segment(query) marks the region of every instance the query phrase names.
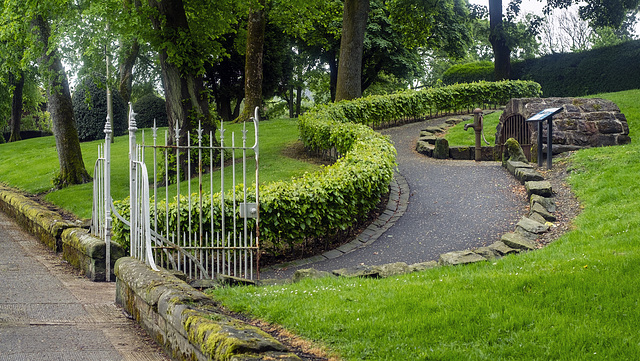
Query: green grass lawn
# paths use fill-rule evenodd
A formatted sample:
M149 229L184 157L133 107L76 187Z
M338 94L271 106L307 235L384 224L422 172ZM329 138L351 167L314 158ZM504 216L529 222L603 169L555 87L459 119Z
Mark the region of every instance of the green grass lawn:
M448 129L445 136L450 146L475 146L475 131L471 128L465 131L464 128L464 124L469 123L473 123L473 119L468 121L460 123ZM499 122L499 118L502 112L500 110L483 116L483 132L486 139L491 145L495 145L495 138L496 128ZM483 140L482 145L486 146Z
M591 149L578 152L570 158L570 184L584 207L572 230L544 249L488 262L460 267L443 267L385 280L356 279L333 279L305 280L297 284L283 286L226 288L213 291L211 295L233 310L246 313L283 326L304 337L319 342L348 360L640 360L640 235L640 140L640 90L598 95L617 103L628 118L633 143L623 146Z
M52 187L51 180L55 170L59 168L54 137L44 137L0 145L0 182L33 194L47 193L44 199L83 218L91 217L92 183L74 186L49 192ZM260 123L260 180L261 184L302 175L306 172L318 170L319 166L287 157L282 154L284 149L298 140L297 121L288 119L277 119ZM117 137L112 146L112 195L115 200L123 199L129 195L128 174L128 135ZM81 143L85 166L92 176L97 154L98 145L103 144L104 140ZM241 124L226 124L225 142L231 143L231 133L236 132L236 147L242 143ZM153 171L153 153L147 152L146 156L149 172ZM247 145L253 145L253 127L249 127ZM214 188L220 183L219 172L214 172ZM146 143L152 142L150 130L145 130ZM231 177L224 177L227 189L231 186ZM197 189L197 179L192 181L193 190ZM188 189L185 181L180 184L183 190ZM171 187L170 198L175 194L175 188ZM209 184L209 175L204 180L205 184ZM142 131L138 131L138 138L142 138ZM162 189L159 193L160 198L165 194ZM246 183L254 184L253 177ZM159 138L164 139L164 133L162 132ZM236 172L239 173L241 167L237 167ZM248 165L253 166L254 162L250 161ZM227 170L227 175L231 172Z

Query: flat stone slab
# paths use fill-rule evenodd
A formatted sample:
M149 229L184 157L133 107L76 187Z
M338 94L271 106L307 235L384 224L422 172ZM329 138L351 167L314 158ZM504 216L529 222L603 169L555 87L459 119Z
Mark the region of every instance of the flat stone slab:
M423 271L429 269L434 268L438 266L438 262L436 261L427 261L429 262L425 262L413 264L409 266L409 268L411 272L416 272Z
M543 218L540 214L532 211L528 218L537 222L544 224L546 224L547 220Z
M396 263L387 264L379 266L374 266L373 269L378 271L379 276L383 278L405 274L413 272L409 265L404 262L398 262Z
M450 118L446 120L445 123L451 125L455 125L463 121L463 119L459 118Z
M446 253L440 255L439 262L440 265L456 265L473 263L487 260L480 255L469 250L464 251L455 251Z
M501 237L501 241L508 246L515 249L526 250L532 250L537 249L537 244L519 234L520 233L511 232L513 233L506 233Z
M535 202L531 208L531 211L536 214L538 214L547 221L554 222L557 218L552 214L543 206L539 203Z
M424 135L431 134L436 134L444 132L445 128L440 126L431 126L422 130L420 133L421 137L424 133Z
M428 135L421 135L419 139L417 140L426 142L430 144L435 144L435 141L439 138L431 133L426 134Z
M526 168L516 168L515 171L514 176L522 183L528 182L531 181L540 181L544 180L544 178L541 174L536 171L532 169Z
M506 165L507 170L512 174L515 174L515 170L518 168L526 168L531 169L535 168L531 164L523 162L517 161L507 160Z
M435 149L435 145L429 143L424 141L419 140L416 144L416 151L419 153L432 157L434 149Z
M525 187L529 195L536 194L545 197L552 197L552 187L549 181L529 181L525 183Z
M497 241L487 247L492 250L496 253L501 256L505 256L505 255L518 253L520 251L517 249L515 249L508 246L503 242L501 241Z
M549 230L549 226L546 225L535 221L528 218L523 218L516 224L516 228L520 228L530 233L539 234L547 232Z
M362 278L380 278L380 271L376 267L368 266L358 266L356 267L348 268L344 268L332 271L333 274L340 277L353 278L361 277Z
M475 248L474 253L478 254L487 259L494 259L501 255L500 254L494 250L488 247L480 247L476 249Z
M536 203L539 203L545 209L549 212L552 213L556 212L557 209L555 201L553 198L544 197L536 194L532 194L530 200L530 204L532 209L534 207Z
M311 268L305 269L298 270L293 274L292 280L294 283L302 280L303 279L314 279L328 277L332 277L334 276L331 272L321 271Z

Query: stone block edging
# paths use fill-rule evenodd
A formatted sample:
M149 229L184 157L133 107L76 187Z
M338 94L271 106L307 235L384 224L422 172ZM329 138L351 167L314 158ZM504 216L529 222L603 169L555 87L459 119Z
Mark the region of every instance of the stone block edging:
M79 227L76 223L66 220L58 213L23 195L15 190L0 184L0 209L12 217L23 229L37 237L49 248L55 252L61 252L63 259L82 272L85 276L93 281L105 281L105 242L89 234L87 230ZM117 258L124 256L124 251L118 243L111 243L111 258L113 266Z
M123 257L116 262L115 273L117 278L116 289L116 302L124 308L147 332L153 339L167 350L173 359L188 360L301 360L294 354L289 352L283 345L270 335L258 328L219 312L215 301L165 270L153 271L142 262L129 257Z

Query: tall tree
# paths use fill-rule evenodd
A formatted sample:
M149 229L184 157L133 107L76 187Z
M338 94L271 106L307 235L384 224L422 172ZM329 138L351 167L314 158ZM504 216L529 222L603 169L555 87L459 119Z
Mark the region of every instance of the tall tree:
M511 64L510 60L511 54L511 50L507 44L507 36L504 28L502 6L502 0L489 0L489 11L490 31L489 40L492 46L494 55L494 65L495 79L497 80L510 79Z
M49 20L37 13L31 21L32 27L37 39L41 45L41 55L38 60L41 70L46 76L48 99L48 109L51 115L59 160L60 172L55 182L57 186L62 187L89 182L91 178L85 168L77 132L67 77L59 54L55 46L49 43L51 32Z
M21 140L20 131L21 120L23 111L23 93L25 82L24 72L20 71L16 74L10 72L9 76L10 82L13 87L12 105L11 107L10 128L11 132L9 142L13 142Z
M349 100L360 97L362 93L361 83L362 79L362 63L364 44L364 40L369 10L370 8L369 0L345 0L344 5L342 33L337 78L336 96L335 101L345 100Z
M247 30L246 55L245 66L245 105L242 112L236 121L240 122L248 120L254 114L254 109L262 104L263 57L265 29L266 23L266 0L259 0L249 11Z

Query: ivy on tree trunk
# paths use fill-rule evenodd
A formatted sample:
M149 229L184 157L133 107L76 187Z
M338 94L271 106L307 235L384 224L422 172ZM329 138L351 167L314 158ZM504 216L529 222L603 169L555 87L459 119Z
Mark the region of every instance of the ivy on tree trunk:
M48 100L48 110L51 115L53 132L55 138L60 167L60 172L53 181L57 187L64 187L75 184L82 184L92 180L87 172L83 161L78 134L75 123L72 102L67 77L58 52L56 48L50 48L49 44L50 32L50 26L47 19L37 14L31 24L36 36L42 45L42 55L39 59L40 68L46 79Z

